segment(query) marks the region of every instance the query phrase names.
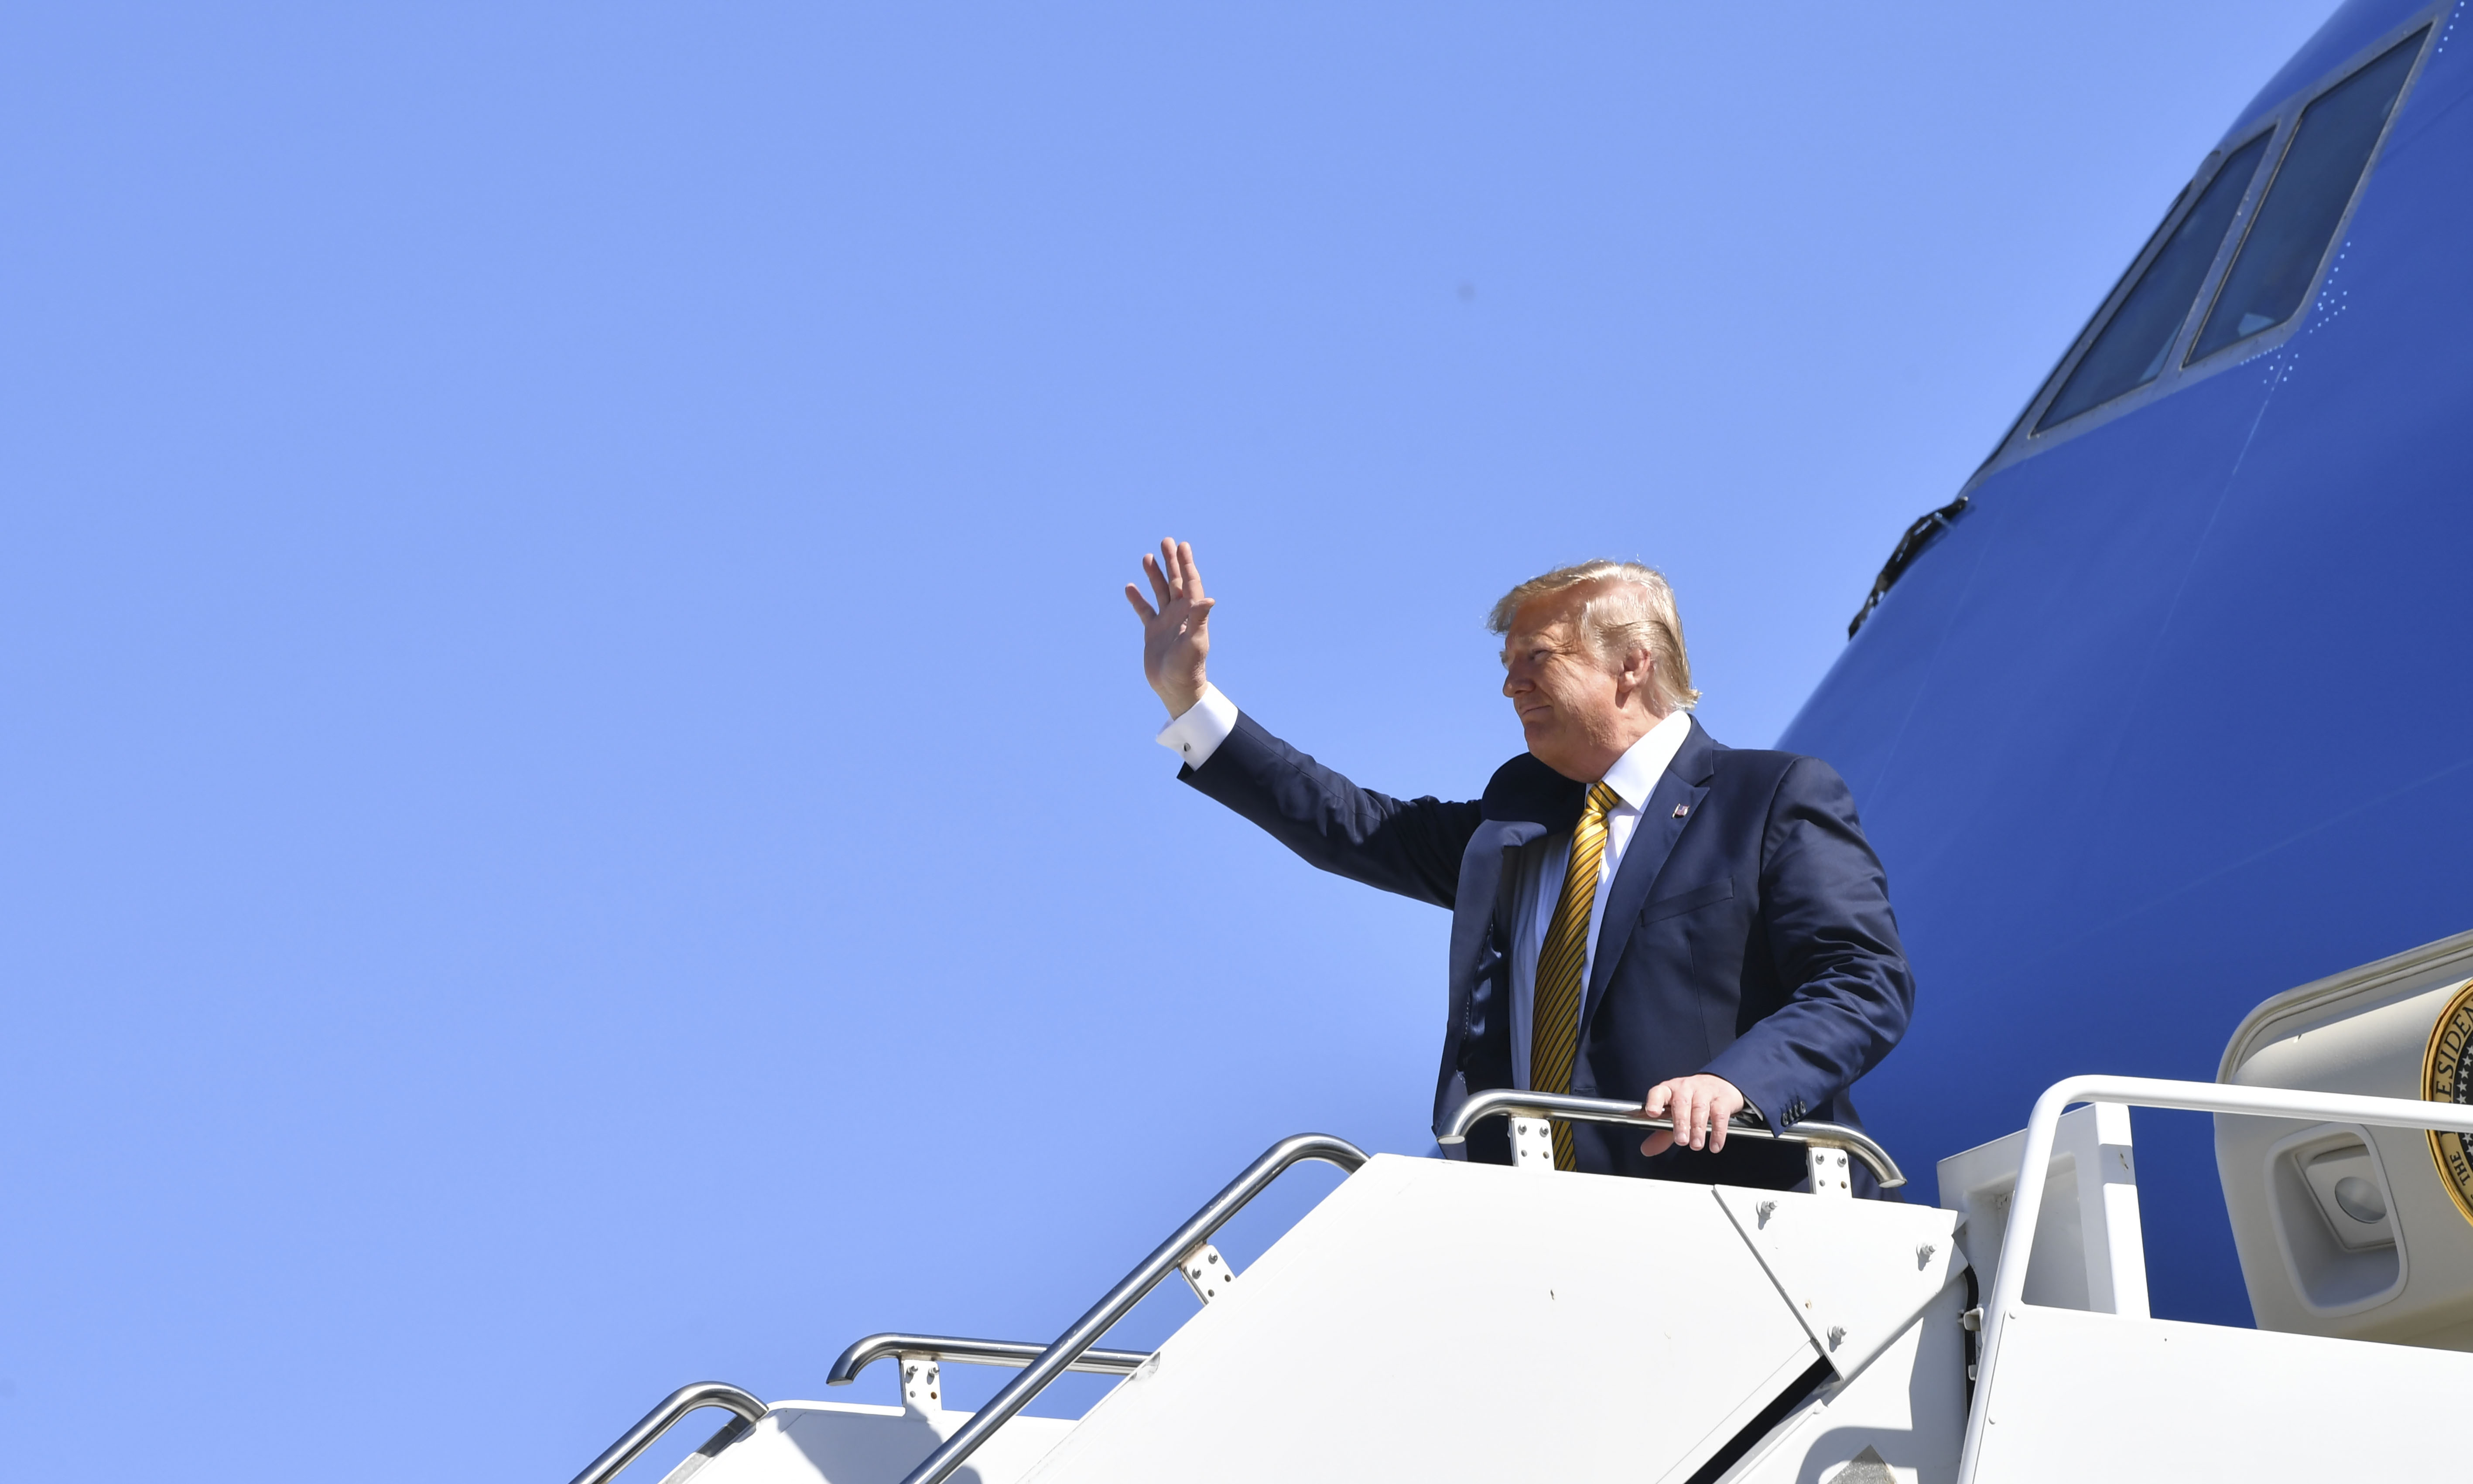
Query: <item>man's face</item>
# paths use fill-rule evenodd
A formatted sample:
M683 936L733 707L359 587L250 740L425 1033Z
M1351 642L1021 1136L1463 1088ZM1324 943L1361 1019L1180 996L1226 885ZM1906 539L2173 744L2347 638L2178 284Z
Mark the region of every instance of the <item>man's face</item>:
M1586 592L1576 589L1530 600L1516 611L1502 653L1506 675L1502 689L1517 710L1530 753L1560 774L1579 781L1594 781L1622 750L1623 724L1617 679L1584 642L1578 619Z

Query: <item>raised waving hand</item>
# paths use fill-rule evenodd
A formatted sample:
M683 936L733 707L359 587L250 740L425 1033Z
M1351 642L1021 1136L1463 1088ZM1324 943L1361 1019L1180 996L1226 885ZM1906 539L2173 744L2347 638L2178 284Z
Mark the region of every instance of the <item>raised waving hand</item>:
M1173 717L1182 715L1200 699L1206 684L1206 659L1209 648L1208 615L1214 603L1206 596L1190 543L1164 539L1156 557L1146 553L1141 562L1157 602L1156 610L1132 583L1123 591L1144 627L1143 660L1146 679Z

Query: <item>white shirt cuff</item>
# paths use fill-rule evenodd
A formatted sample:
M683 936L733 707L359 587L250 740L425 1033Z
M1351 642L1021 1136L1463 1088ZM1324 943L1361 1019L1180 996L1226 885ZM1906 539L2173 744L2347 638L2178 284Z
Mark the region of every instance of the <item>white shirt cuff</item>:
M1157 735L1157 742L1178 754L1187 767L1200 769L1234 730L1239 709L1213 685L1207 684L1198 702L1164 727Z

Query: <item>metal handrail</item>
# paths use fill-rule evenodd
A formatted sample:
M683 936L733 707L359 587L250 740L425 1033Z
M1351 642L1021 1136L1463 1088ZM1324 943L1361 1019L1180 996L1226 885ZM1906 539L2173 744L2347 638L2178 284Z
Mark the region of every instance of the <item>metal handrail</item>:
M1487 1117L1508 1114L1633 1126L1655 1130L1672 1130L1671 1119L1645 1115L1639 1103L1506 1089L1487 1090L1472 1095L1460 1107L1437 1140L1446 1146L1463 1143L1470 1129ZM1859 1129L1818 1121L1804 1121L1777 1131L1758 1124L1728 1124L1727 1137L1782 1141L1843 1150L1870 1168L1885 1189L1905 1185L1906 1179L1885 1148Z
M2304 1090L2131 1077L2077 1076L2056 1083L2038 1098L2029 1119L1991 1297L1986 1307L1977 1383L1968 1419L1959 1472L1960 1484L1974 1483L2006 1323L2023 1302L2027 1271L2047 1181L2025 1173L2049 1168L2060 1116L2074 1103L2108 1103L2147 1108L2304 1119L2473 1135L2473 1106Z
M870 1335L854 1342L834 1361L826 1380L828 1386L848 1385L871 1363L889 1356L918 1356L975 1365L1021 1367L1039 1358L1050 1347L1044 1344L888 1332ZM1070 1370L1095 1374L1129 1375L1151 1357L1150 1352L1089 1349L1068 1365Z
M1349 1141L1326 1135L1297 1135L1277 1142L1179 1228L909 1474L902 1484L941 1484L996 1430L1091 1349L1094 1342L1179 1264L1184 1256L1213 1233L1289 1166L1311 1159L1353 1172L1365 1164L1370 1157Z
M688 1413L707 1406L720 1406L736 1414L741 1421L730 1425L741 1430L760 1420L769 1410L765 1402L740 1388L714 1380L688 1385L673 1393L575 1477L571 1484L605 1484Z

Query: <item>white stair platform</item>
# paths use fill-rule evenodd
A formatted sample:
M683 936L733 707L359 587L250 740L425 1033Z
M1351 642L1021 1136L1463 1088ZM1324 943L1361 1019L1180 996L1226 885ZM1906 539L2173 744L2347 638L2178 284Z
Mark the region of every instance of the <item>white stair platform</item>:
M1570 1478L1685 1478L1823 1357L1822 1350L1710 1187L1611 1178L1536 1178L1506 1167L1380 1156L1350 1179L1160 1350L1155 1365L1119 1385L1030 1474L1040 1484L1147 1484L1166 1472L1189 1481ZM1951 1213L1773 1192L1728 1192L1911 1226L1916 1239L1948 1248Z
M954 1477L979 1484L1111 1484L1115 1481L1358 1481L1372 1476L1493 1484L1507 1478L1688 1479L1741 1437L1768 1441L1736 1474L1789 1479L1812 1472L1815 1447L1845 1462L1866 1448L1906 1471L1884 1477L1950 1477L1963 1405L1952 1211L1790 1193L1583 1176L1541 1180L1511 1168L1382 1155L1348 1179L1079 1422L1019 1416L997 1430ZM695 1484L896 1484L969 1415L933 1409L789 1401L691 1474ZM1876 1387L1847 1384L1872 1368L1888 1377ZM1911 1376L1925 1351L1931 1381Z

